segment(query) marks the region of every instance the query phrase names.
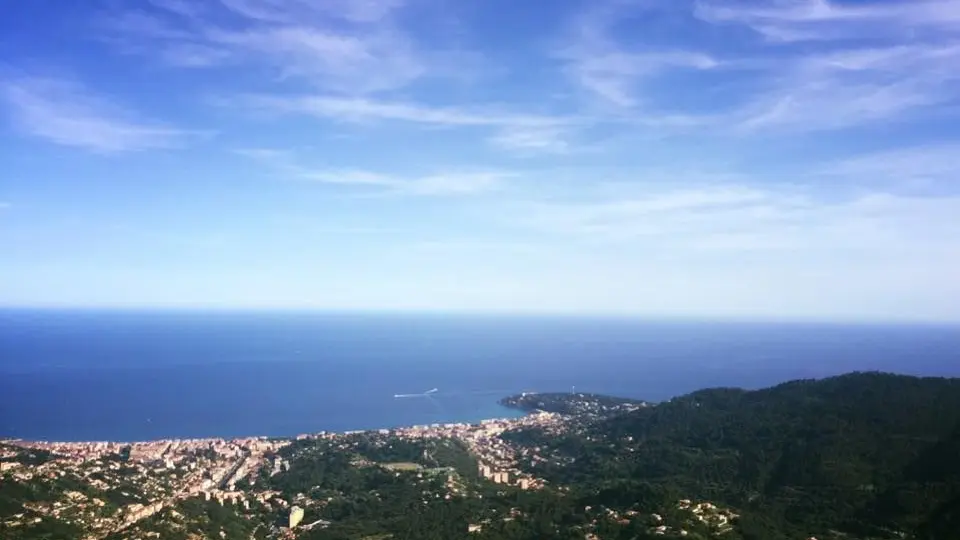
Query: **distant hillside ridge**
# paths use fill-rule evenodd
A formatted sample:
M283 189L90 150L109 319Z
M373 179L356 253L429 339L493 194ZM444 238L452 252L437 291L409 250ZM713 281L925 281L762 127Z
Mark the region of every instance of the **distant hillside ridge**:
M557 481L591 483L600 488L613 479L634 479L707 500L717 500L744 510L743 534L765 540L796 537L790 531L846 531L859 537L896 538L902 533L918 538L960 540L960 418L960 379L909 376L875 372L859 372L817 380L797 380L760 390L721 388L700 390L657 405L606 418L591 425L586 432L554 443L558 451L574 456L576 465L554 471Z

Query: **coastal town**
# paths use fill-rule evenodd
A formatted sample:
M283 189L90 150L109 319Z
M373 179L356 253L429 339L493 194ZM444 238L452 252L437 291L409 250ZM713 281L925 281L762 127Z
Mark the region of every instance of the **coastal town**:
M552 484L537 472L568 463L546 448L516 440L517 434L533 432L546 439L559 438L600 418L632 411L647 403L585 394L521 394L501 401L527 413L520 417L335 433L322 431L288 438L253 437L234 439L174 439L143 442L53 442L0 440L0 526L4 540L36 537L111 540L151 538L220 539L326 538L326 529L349 523L350 514L369 506L371 512L385 514L402 505L415 504L426 512L463 501L473 509L459 532L478 538L499 538L498 531L522 520L535 519L536 507L563 499L570 486ZM685 536L696 527L721 535L729 531L736 514L707 502L680 501L672 509L671 519L654 512L642 512L635 506L584 505L576 509L585 522L574 528L587 540L610 539L609 524L662 536ZM387 535L355 532L357 538L391 538ZM13 508L8 500L19 494L22 504ZM536 505L524 508L525 492Z
M252 475L255 470L266 462L266 457L287 443L260 438L248 438L233 440L211 439L171 440L130 443L106 442L42 442L6 441L0 458L14 458L22 451L39 451L47 458L43 463L34 465L13 461L2 462L3 477L23 483L48 481L70 485L75 489L64 490L64 500L38 502L25 505L24 511L3 522L3 527L13 528L39 522L47 516L80 524L89 532L87 538L100 538L123 529L174 504L179 500L193 496L238 501L249 506L245 495L235 489L237 482ZM96 491L104 496L92 497L85 492Z
M291 507L292 502L284 500L278 491L256 489L260 474L275 475L289 468L291 464L277 454L280 450L296 441L320 440L340 445L339 450L348 451L351 440L362 434L376 438L401 441L452 440L461 442L475 458L478 476L484 480L525 490L543 488L544 481L518 468L518 457L529 457L530 449L518 449L499 437L506 431L524 428L536 428L552 432L562 431L571 417L540 411L516 418L486 420L478 423L447 423L358 432L302 434L291 439L256 437L237 439L177 439L127 443L115 442L35 442L15 440L0 441L0 472L5 482L31 483L58 482L74 488L64 490L60 500L25 503L23 510L5 519L1 525L8 531L52 518L78 524L89 539L105 538L175 505L180 500L194 497L240 506L248 510L254 505L270 509Z

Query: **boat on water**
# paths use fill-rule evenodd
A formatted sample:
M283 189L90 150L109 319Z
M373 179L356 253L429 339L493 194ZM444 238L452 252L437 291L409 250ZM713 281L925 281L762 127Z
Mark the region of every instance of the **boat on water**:
M405 398L422 397L426 397L437 392L438 392L438 388L434 388L425 392L417 394L395 394L393 398Z

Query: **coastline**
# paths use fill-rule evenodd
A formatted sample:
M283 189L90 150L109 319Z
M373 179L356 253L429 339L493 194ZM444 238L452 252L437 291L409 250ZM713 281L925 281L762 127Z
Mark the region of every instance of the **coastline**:
M61 447L98 445L102 446L117 447L136 445L149 445L163 443L231 443L261 441L292 441L311 438L368 433L378 433L382 434L414 430L423 430L482 425L494 422L507 422L523 418L537 413L537 411L510 404L518 395L509 395L492 402L506 414L495 416L472 417L433 422L334 430L321 430L294 434L276 435L257 434L253 435L229 436L182 437L174 436L138 439L90 439L84 440L48 439L0 436L0 445L6 444L27 448L48 449L43 446L57 446Z
M47 450L54 448L68 449L74 447L115 448L180 444L243 444L261 442L278 442L327 437L344 436L367 433L376 433L385 435L408 432L419 432L426 433L438 430L454 430L468 426L481 426L496 423L506 425L532 417L542 418L544 414L559 417L595 418L628 412L653 405L648 401L593 393L555 392L525 392L518 394L505 396L496 401L497 406L512 414L500 416L397 426L340 430L323 430L284 436L254 435L235 437L164 437L153 439L124 441L104 440L74 441L36 440L17 438L2 438L0 443Z
M427 424L417 424L386 427L345 430L328 430L292 435L253 435L233 437L214 436L208 437L169 437L152 439L130 440L43 440L4 437L0 439L0 444L5 444L26 447L30 445L120 445L120 446L178 442L183 443L226 443L244 441L289 441L329 436L350 435L375 432L379 433L406 430L469 425L480 425L491 422L497 422L514 420L532 414L534 411L518 411L518 416L493 417L476 420L465 420L457 422L446 422Z
M596 392L660 401L711 386L762 388L790 380L826 377L854 370L878 370L920 375L959 375L957 334L928 330L814 329L731 325L728 333L693 325L605 325L544 322L522 326L493 321L480 325L441 320L404 319L403 325L367 320L276 318L261 319L97 317L49 316L33 320L10 320L0 332L5 346L0 365L0 437L31 441L79 442L217 438L286 437L322 431L341 431L506 417L514 414L496 405L496 398L530 389L546 390L589 389ZM420 399L396 401L393 395L421 391L438 386L444 395L436 404ZM849 343L865 344L851 355ZM912 353L926 343L923 356Z
M257 438L278 439L290 439L302 434L371 431L423 425L455 423L474 423L489 419L510 418L523 415L523 411L501 405L498 399L475 401L466 407L441 401L442 409L412 403L399 407L392 398L374 403L378 406L387 407L382 415L373 407L374 402L364 403L365 408L358 412L351 409L313 415L281 411L276 414L250 414L249 409L227 416L214 405L214 412L225 421L207 418L199 421L176 414L162 415L145 411L138 422L113 423L109 417L85 418L84 425L56 425L37 428L30 426L5 433L0 431L0 441L13 441L71 443L129 443L165 440L236 440ZM377 421L376 416L384 416L383 421Z

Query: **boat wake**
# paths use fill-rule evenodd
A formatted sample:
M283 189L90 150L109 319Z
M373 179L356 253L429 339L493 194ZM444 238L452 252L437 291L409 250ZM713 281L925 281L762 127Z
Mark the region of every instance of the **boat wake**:
M395 394L393 398L409 398L428 397L434 393L438 392L438 388L434 388L422 393L408 394Z

